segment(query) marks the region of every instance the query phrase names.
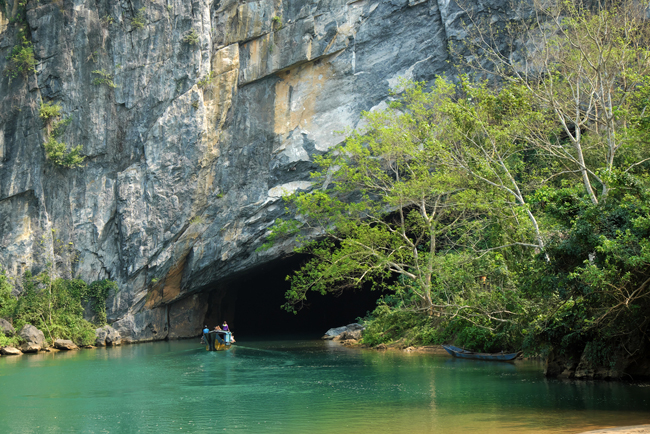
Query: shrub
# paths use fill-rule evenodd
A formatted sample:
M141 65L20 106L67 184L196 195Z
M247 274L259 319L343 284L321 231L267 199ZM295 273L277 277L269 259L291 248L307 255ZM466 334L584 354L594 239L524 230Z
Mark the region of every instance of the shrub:
M93 85L105 85L111 88L117 88L118 86L114 83L113 79L113 75L107 72L103 69L99 70L95 70L91 72L97 76L93 80Z
M0 333L0 348L10 346L14 347L18 347L19 346L21 342L21 338L18 336L9 337L5 336L1 331Z
M3 270L0 274L0 318L10 317L15 309L17 301L16 298L11 295L12 287L6 275L6 271Z
M61 106L50 102L51 103L41 103L39 111L39 117L48 122L60 116L61 112Z
M20 75L27 77L31 72L35 72L35 67L37 63L34 56L33 45L23 34L21 44L14 46L11 52L7 58L8 62L5 74L12 79Z
M282 17L280 16L273 16L272 19L273 26L274 30L280 30L282 27L283 29Z
M105 325L105 302L110 290L118 287L113 281L105 280L94 282L90 285L79 279L53 279L45 272L33 277L30 272L26 272L23 281L23 286L25 290L18 300L12 315L15 327L19 328L26 324L31 324L44 332L51 342L55 339L70 339L78 345L88 345L94 341L96 325ZM97 317L96 324L91 323L83 318L84 309L82 304L88 300ZM0 334L0 345L3 340Z
M146 22L145 15L146 8L142 7L144 8L139 9L138 11L132 19L131 24L134 29L141 29L145 26Z
M92 310L96 315L96 324L102 326L106 324L106 300L111 290L117 291L118 287L116 282L106 279L91 283L82 295L84 299L88 299L90 301Z
M56 165L68 168L80 167L84 161L85 157L80 154L82 150L82 145L77 146L68 151L65 143L57 141L54 136L50 135L44 145L47 159Z
M199 35L195 29L192 29L190 32L186 33L184 37L183 36L182 41L190 45L197 45L199 42Z
M58 138L63 135L63 133L72 120L72 116L68 116L65 118L57 121L53 123L52 127L51 136L55 138Z
M207 75L197 82L197 84L199 88L203 88L210 84L215 80L216 76L211 70Z
M114 19L112 16L108 15L105 16L101 18L101 22L102 26L107 27L114 23Z

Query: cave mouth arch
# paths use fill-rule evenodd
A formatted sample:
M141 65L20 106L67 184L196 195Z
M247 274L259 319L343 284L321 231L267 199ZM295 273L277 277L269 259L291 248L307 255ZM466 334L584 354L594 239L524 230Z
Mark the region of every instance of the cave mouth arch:
M330 294L322 295L316 292L308 293L306 305L295 315L280 308L285 301L284 294L291 287L286 277L301 266L309 258L304 255L293 255L289 257L274 260L234 275L214 284L212 288L207 288L208 308L203 322L211 328L226 320L239 340L243 336L256 336L274 334L279 336L300 335L304 337L320 337L330 328L350 324L374 309L381 293L367 289L347 290L338 295Z

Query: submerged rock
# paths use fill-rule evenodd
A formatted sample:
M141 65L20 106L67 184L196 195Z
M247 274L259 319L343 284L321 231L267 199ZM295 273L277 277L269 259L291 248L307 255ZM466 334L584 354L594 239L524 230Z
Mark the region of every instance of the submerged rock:
M100 328L96 329L96 337L95 346L117 346L121 345L122 341L121 337L118 331L112 327L107 325Z
M70 340L69 340L58 339L54 341L54 345L53 345L55 349L64 350L76 350L80 348Z

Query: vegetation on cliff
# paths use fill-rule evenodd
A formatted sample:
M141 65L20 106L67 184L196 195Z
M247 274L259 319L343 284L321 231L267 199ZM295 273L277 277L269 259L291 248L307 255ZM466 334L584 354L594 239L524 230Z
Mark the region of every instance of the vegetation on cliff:
M18 298L11 295L13 287L5 274L0 274L0 318L9 319L17 330L25 324L30 324L42 331L51 344L57 339L70 339L78 345L89 345L95 341L95 328L106 324L105 303L109 291L117 288L116 283L108 280L97 281L89 285L79 279L52 278L48 272L43 272L36 276L26 271L22 281L23 291ZM95 315L95 324L84 319L84 306L88 302ZM0 333L0 346L17 344L19 337L7 338Z
M613 7L581 8L573 2L559 2L537 10L537 25L528 30L539 44L527 50L517 63L490 44L489 29L477 39L475 71L498 75L499 87L464 76L457 84L440 78L429 88L413 82L385 110L362 114L365 127L350 134L342 145L316 161L320 169L312 175L319 188L287 198L299 217L294 221L276 223L271 239L304 231L321 234L319 241L301 240L300 250L314 257L292 276L285 309L296 312L311 291L334 292L366 285L384 292L376 310L367 317L363 340L372 345L402 339L408 344L439 343L450 340L483 351L520 348L535 354L550 346L568 354L583 354L602 366L614 366L619 355L642 352L650 327L650 210L648 198L650 159L649 128L650 62L650 27L638 2L619 2Z

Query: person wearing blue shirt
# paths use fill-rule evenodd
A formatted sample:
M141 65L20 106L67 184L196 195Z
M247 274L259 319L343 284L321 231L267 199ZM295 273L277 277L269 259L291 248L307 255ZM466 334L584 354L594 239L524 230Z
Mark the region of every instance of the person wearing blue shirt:
M210 331L206 324L205 326L204 324L204 330L203 328L202 333L201 342L199 343L203 344L207 342L206 335Z

